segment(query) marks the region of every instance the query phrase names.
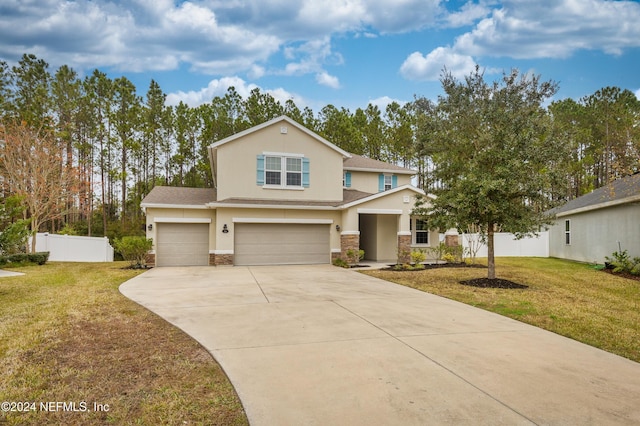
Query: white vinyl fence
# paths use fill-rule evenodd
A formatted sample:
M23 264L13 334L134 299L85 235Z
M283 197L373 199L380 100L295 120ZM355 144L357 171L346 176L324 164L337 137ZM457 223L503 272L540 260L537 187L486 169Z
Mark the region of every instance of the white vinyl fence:
M518 240L516 240L514 235L509 233L498 233L494 234L494 248L495 256L508 257L549 257L549 231L539 233L537 237L528 237ZM472 241L475 248L479 241L479 234L462 234L460 238L465 249L469 247ZM478 257L487 257L487 245L481 245L476 255Z
M50 251L49 261L89 262L113 262L114 250L107 237L91 237L49 234L50 233L38 233L36 237L36 251L41 252Z

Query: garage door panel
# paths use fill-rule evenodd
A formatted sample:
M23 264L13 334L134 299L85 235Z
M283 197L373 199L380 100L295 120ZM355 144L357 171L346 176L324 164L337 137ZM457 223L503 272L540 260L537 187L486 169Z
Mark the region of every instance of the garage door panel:
M157 223L156 262L157 266L206 266L209 262L209 224L204 224L198 223L194 224L176 223Z
M297 264L330 263L329 225L307 224L236 224L235 233L234 264L239 265Z

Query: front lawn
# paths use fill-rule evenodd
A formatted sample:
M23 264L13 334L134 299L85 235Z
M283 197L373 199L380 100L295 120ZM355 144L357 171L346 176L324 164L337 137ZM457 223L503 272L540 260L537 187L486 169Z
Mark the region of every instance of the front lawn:
M481 288L462 285L458 282L486 276L486 269L472 268L451 268L435 269L416 272L367 271L363 273L458 301L516 319L625 357L640 362L640 282L612 275L595 269L590 265L556 259L538 258L498 258L496 265L497 277L527 285L529 289L503 289Z
M117 286L141 272L121 269L126 262L110 263L50 263L43 266L28 266L11 269L27 275L0 279L0 402L11 402L12 406L4 406L0 417L0 424L58 424L71 425L140 424L149 425L172 424L216 424L221 425L248 424L241 403L220 367L200 345L181 331L120 294Z

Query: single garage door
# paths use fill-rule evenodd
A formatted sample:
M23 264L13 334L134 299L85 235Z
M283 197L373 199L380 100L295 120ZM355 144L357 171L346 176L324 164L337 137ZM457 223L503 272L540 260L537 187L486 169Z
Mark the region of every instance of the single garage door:
M156 244L156 266L193 266L200 265L205 266L209 264L209 223L157 223Z
M235 223L235 232L234 264L239 265L303 264L330 263L330 240L329 224L283 224Z

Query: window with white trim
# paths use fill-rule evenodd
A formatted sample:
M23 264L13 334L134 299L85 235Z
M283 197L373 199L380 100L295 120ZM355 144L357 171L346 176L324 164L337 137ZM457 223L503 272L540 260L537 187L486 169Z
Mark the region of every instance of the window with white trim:
M257 156L257 184L266 187L274 187L294 189L301 189L309 186L309 159L299 155L289 155L263 154Z
M427 221L423 219L417 218L411 218L410 224L410 228L412 237L412 245L429 245L429 229Z
M565 220L565 245L570 245L571 243L571 227L570 220Z
M392 175L384 175L384 192L393 188L393 179Z

